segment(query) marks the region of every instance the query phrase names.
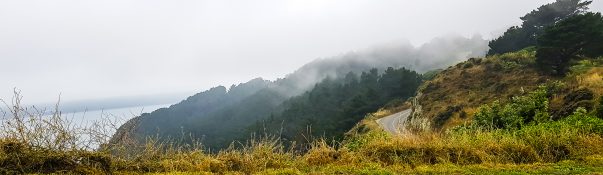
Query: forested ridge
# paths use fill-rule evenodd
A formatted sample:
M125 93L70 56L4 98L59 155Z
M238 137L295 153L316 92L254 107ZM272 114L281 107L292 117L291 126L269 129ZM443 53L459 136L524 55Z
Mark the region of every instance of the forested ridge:
M380 73L378 69L372 69L367 72L363 72L359 75L351 72L340 78L328 78L315 85L313 89L299 96L290 99L284 102L280 107L280 112L274 113L269 117L257 122L252 128L255 133L265 134L263 132L270 131L270 134L278 135L284 139L301 143L313 141L309 138L321 138L341 140L346 132L359 122L368 113L375 111L388 103L392 105L400 105L410 97L414 95L415 91L422 82L422 76L416 72L403 68L394 69L390 67Z
M112 142L117 143L122 138L132 138L140 143L151 137L164 140L185 138L184 142L200 141L208 147L217 150L228 147L234 141L244 141L257 134L269 134L280 135L288 139L310 141L306 139L300 139L301 135L341 139L343 134L366 113L374 111L380 106L395 98L402 101L411 96L418 85L397 78L412 78L407 81L416 81L418 74L408 72L412 70L426 71L437 68L442 68L472 56L484 55L486 41L476 36L469 38L457 36L438 37L418 48L406 43L355 52L346 53L335 57L318 59L307 64L290 74L273 82L259 78L227 88L223 86L218 86L192 96L177 104L138 116L120 127ZM305 106L304 98L312 97L312 103L319 102L323 106ZM403 82L403 86L393 84ZM394 69L405 67L405 70ZM319 92L330 97L319 95ZM385 71L384 78L380 77ZM299 109L305 107L310 109ZM321 120L313 119L317 117Z
M421 75L405 68L394 69L390 67L381 72L377 69L372 69L359 75L353 72L349 72L343 77L325 79L306 92L298 96L293 96L289 100L287 95L277 91L272 82L258 79L233 87L228 91L223 87L217 87L189 98L181 103L143 115L168 116L150 118L143 121L138 129L148 135L158 134L163 135L180 136L186 139L199 138L201 142L213 148L222 148L226 147L236 140L243 141L254 135L277 135L286 140L296 141L299 143L310 142L312 138L327 138L341 140L344 133L350 129L368 113L374 111L389 102L400 104L413 95L422 81ZM206 116L203 118L196 118L191 116ZM194 140L182 140L189 143ZM192 130L183 128L197 128ZM172 121L177 118L177 122Z

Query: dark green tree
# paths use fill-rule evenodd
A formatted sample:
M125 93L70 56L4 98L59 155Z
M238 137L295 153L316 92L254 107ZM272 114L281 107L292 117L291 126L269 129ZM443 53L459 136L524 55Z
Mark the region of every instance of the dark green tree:
M278 134L288 140L296 141L302 144L316 137L341 139L345 133L365 117L366 114L375 111L392 100L405 100L415 94L416 90L422 81L421 75L413 71L403 68L387 68L384 72L380 73L377 69L372 69L359 75L352 73L348 73L345 77L341 77L330 79L326 79L315 85L314 88L303 94L292 98L286 101L281 107L282 111L276 114L271 122L266 123L267 131L284 131Z
M590 13L575 15L563 20L550 27L546 28L544 33L538 38L538 48L536 56L537 57L536 61L540 67L547 71L560 76L565 75L572 59L575 59L584 56L595 57L603 54L603 18L600 13Z
M500 37L490 41L489 45L490 49L487 55L500 54L510 52L517 51L529 46L535 46L537 43L537 39L540 34L542 34L545 28L554 24L559 21L574 15L584 13L588 8L592 1L574 0L558 0L555 2L544 5L520 18L523 22L521 26L514 26L510 28Z
M520 50L523 48L536 44L535 39L533 39L533 33L521 27L517 26L513 26L506 31L502 36L491 41L489 43L490 50L488 51L488 55L500 54Z
M555 23L571 16L583 13L587 11L589 6L593 1L573 0L556 0L558 1L548 4L544 5L520 18L523 21L522 26L524 28L531 29L535 29L534 32L542 32L546 27L550 26Z

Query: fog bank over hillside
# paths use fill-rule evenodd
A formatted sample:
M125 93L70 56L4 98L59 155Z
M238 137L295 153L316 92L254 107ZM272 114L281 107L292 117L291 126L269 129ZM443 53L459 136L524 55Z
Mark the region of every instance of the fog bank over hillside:
M418 47L413 46L409 41L401 41L377 45L363 50L349 52L338 56L318 59L303 66L293 73L286 76L286 77L295 81L300 89L305 89L311 86L315 83L326 77L336 78L349 72L361 72L373 68L379 68L382 70L388 67L392 67L396 68L403 67L422 73L430 70L443 68L472 57L481 57L485 55L488 49L488 41L484 39L479 35L475 35L469 38L458 35L447 35L432 39L432 40Z
M204 144L212 148L224 148L234 140L247 138L250 129L255 129L255 124L282 112L293 109L286 103L297 98L303 98L305 94L313 92L322 80L328 77L332 80L349 76L352 71L355 75L377 77L379 73L375 72L370 75L363 75L371 69L376 68L382 72L389 67L398 68L403 67L421 72L446 67L470 57L483 56L487 50L487 41L476 35L470 38L454 35L436 38L418 48L407 42L389 43L376 46L363 50L350 52L336 56L318 59L307 64L285 77L272 81L259 78L227 88L228 86L217 85L213 88L193 95L178 103L166 108L159 109L132 119L122 126L114 137L114 142L119 142L119 138L133 136L139 139L155 136L162 138L175 138L184 133L189 133L203 139ZM357 93L351 93L343 96L346 96L361 98ZM417 73L408 71L406 75L414 75ZM382 99L380 103L386 102L391 99ZM410 81L414 78L405 77ZM370 98L372 102L377 99ZM274 129L275 125L269 128Z
M284 77L289 82L286 86L282 86L274 89L281 91L282 95L289 96L295 96L313 86L314 84L327 77L335 78L350 72L359 72L366 71L372 68L379 68L381 71L388 67L404 67L422 73L434 69L443 68L471 57L480 57L484 55L488 49L486 40L482 39L481 35L475 35L469 38L458 35L448 35L435 38L428 42L418 47L416 47L406 40L381 44L360 50L347 52L336 56L320 58L306 64L294 72ZM150 95L115 97L94 99L74 100L62 98L60 103L60 107L63 112L75 112L113 109L118 108L165 104L174 104L195 93L191 92L189 93L173 93ZM38 107L50 109L54 108L54 103L34 104ZM25 102L29 102L29 98L25 98ZM223 85L228 87L228 83ZM232 84L231 88L237 84Z

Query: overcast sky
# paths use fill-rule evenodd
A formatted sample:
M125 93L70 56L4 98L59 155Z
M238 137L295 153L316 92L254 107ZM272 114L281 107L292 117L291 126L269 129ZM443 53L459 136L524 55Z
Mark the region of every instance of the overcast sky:
M228 85L245 81L257 77L272 79L282 77L315 58L327 57L392 41L407 40L418 46L434 37L450 34L469 36L476 34L489 38L502 32L506 28L520 23L519 17L543 4L554 0L218 0L35 0L0 0L0 98L9 98L14 87L21 89L26 101L32 103L55 101L61 92L62 101L176 93L201 91L217 85ZM595 1L591 7L593 11L603 11L603 1Z

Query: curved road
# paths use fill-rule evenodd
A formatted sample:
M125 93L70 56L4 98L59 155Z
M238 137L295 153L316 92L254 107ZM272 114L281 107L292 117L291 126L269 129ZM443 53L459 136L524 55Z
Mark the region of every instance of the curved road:
M391 115L389 116L384 117L377 120L376 121L385 131L391 134L396 135L400 135L401 133L401 128L407 120L412 110L408 109Z

